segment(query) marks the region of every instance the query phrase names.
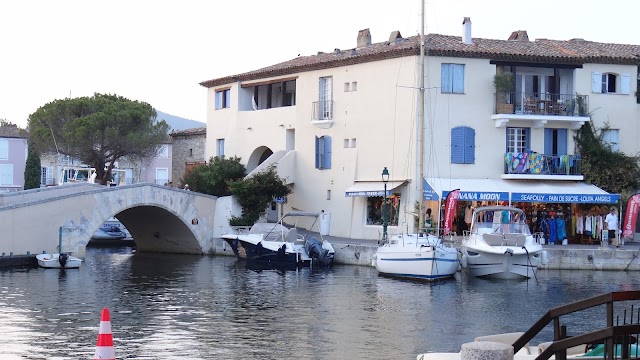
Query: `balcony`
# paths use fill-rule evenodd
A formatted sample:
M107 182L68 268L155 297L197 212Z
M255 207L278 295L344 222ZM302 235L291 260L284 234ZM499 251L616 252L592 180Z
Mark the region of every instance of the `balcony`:
M531 121L534 128L542 128L548 123L554 123L575 130L579 129L589 118L588 96L584 95L542 93L509 93L499 92L495 94L495 109L492 118L495 122L495 127L504 127L510 120L522 120Z
M323 101L312 102L312 124L324 129L330 128L333 124L333 100L327 100Z
M504 153L504 174L501 178L508 179L541 179L576 180L583 180L583 176L581 172L581 155L547 155L534 152L528 153Z

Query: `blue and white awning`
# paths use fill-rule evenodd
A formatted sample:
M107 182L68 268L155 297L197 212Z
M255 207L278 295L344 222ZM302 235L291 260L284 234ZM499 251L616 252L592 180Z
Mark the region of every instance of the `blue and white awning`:
M582 182L562 181L537 181L490 179L457 179L431 178L426 180L436 194L441 194L443 199L452 189L460 189L460 201L499 201L522 202L565 203L588 203L611 204L619 202L620 194L610 194L594 185ZM425 195L425 200L429 200Z
M360 182L357 182L347 189L346 188L345 197L382 197L384 194L384 182L380 181L364 181ZM405 183L405 181L388 181L386 185L387 192L387 196L391 195L393 189L397 188Z

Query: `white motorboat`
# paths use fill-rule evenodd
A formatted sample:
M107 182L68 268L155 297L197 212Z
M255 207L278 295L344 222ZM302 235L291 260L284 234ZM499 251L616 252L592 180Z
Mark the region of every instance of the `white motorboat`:
M333 261L335 253L333 246L319 235L319 239L309 234L305 235L299 234L296 227L289 228L282 223L285 218L295 217L297 222L297 217L310 217L315 218L311 228L318 222L319 214L304 212L288 212L276 223L255 223L247 234L225 234L221 236L231 247L237 257L254 263L259 263L268 267L285 268L315 265L325 266L330 265Z
M131 239L131 235L121 222L114 217L112 217L103 223L100 227L92 236L92 240L114 240Z
M79 268L82 262L82 260L67 254L62 254L55 253L51 254L41 254L35 255L39 266L45 268Z
M526 222L524 212L518 208L503 206L488 206L474 209L471 230L464 235L461 246L463 254L462 263L463 267L467 267L473 276L490 276L500 278L529 278L535 275L538 264L546 265L547 257L536 237L532 235Z
M372 265L382 274L398 277L431 280L436 280L451 277L457 272L460 263L458 250L454 247L447 246L438 238L432 235L403 234L390 237L390 242L379 247L373 256Z

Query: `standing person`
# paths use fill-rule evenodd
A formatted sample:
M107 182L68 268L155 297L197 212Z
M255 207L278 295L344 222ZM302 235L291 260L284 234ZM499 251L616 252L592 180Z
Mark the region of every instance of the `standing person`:
M425 222L424 227L429 231L432 226L432 212L431 208L427 208L425 216Z
M618 227L618 218L616 212L616 208L611 206L609 214L605 217L605 221L608 232L608 239L610 245L616 245L617 248L619 245L617 242L616 234Z
M471 227L472 217L473 211L475 208L471 205L473 204L468 204L470 205L467 205L464 211L464 221L466 225L467 230L469 230Z

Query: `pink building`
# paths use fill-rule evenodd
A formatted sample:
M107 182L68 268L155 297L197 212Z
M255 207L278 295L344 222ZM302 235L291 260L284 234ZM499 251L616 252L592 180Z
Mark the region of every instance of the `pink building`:
M24 189L24 174L28 149L27 144L27 134L26 130L18 128L17 125L9 124L3 124L0 128L0 191L16 191Z

